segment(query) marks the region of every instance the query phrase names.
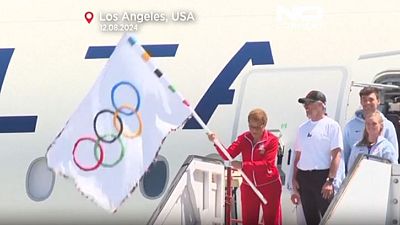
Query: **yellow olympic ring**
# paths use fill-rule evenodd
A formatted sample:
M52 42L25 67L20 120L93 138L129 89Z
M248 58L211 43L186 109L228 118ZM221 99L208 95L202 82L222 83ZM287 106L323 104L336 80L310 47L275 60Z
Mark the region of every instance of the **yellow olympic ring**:
M134 132L130 131L126 126L123 127L123 131L122 133L125 137L130 138L134 138L140 136L142 132L143 128L143 124L140 112L136 112L137 117L139 124L139 125L138 129ZM135 107L129 104L124 104L118 108L115 112L114 114L113 121L114 126L119 133L121 129L121 126L118 120L118 115L121 110L125 108L125 109L129 109L133 111L134 112L136 111Z

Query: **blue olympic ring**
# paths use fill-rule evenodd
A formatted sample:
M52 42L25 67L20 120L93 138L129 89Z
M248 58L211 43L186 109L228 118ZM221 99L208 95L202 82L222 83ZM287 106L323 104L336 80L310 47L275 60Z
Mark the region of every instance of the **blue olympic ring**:
M121 110L120 113L121 113L128 116L132 115L137 112L138 112L140 105L140 97L139 92L136 87L132 84L126 81L122 81L113 86L111 93L111 99L113 107L117 110L119 109L116 104L114 98L116 89L121 85L127 85L131 87L132 87L135 92L137 96L137 101L136 106L134 111L129 112L125 112Z

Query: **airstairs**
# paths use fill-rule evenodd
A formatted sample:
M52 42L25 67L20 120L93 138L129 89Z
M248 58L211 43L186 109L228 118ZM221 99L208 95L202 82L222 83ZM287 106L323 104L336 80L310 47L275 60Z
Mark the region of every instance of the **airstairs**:
M219 160L197 156L189 156L172 182L167 192L157 208L148 222L149 225L198 225L203 224L216 225L220 225L224 224L225 182L225 168L223 162Z
M400 194L400 165L392 164L387 160L382 158L368 155L360 155L357 159L355 164L344 181L324 216L320 224L325 225L354 224L352 225L379 225L384 224L389 225L395 225L400 223L400 204L399 200Z

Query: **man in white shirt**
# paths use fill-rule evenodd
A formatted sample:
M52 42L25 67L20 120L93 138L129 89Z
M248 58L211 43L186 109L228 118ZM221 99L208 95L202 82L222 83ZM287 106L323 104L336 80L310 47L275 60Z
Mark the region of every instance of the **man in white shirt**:
M293 186L292 202L295 204L302 203L304 214L308 225L317 225L325 213L334 195L334 189L333 185L341 158L341 153L343 146L342 132L338 123L326 115L326 97L322 92L314 90L308 93L306 97L298 99L298 102L304 105L309 120L300 125L296 140L292 182Z

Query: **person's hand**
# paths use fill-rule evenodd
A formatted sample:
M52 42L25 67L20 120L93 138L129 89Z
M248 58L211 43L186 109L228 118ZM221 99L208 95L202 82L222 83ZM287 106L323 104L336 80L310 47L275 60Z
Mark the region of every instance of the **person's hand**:
M242 169L242 162L240 161L231 161L231 164L232 168L236 169L237 170Z
M216 134L212 132L208 132L210 133L207 133L208 137L208 139L212 142L214 142L216 138Z
M291 200L293 204L297 205L301 202L300 200L300 196L298 192L296 191L294 192L293 192L291 196Z
M328 182L325 182L325 183L322 188L321 193L323 198L325 199L329 199L333 197L334 191L333 184Z

